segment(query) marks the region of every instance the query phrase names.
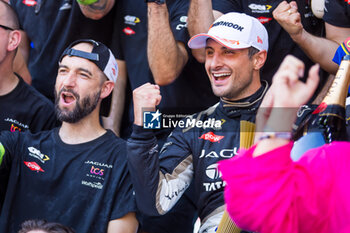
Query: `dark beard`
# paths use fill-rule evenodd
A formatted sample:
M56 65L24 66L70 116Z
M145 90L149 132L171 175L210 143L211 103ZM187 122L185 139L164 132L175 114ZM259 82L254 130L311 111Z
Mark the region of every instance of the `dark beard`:
M90 95L86 97L80 101L80 95L75 92L71 90L63 89L62 88L58 94L57 93L55 89L55 105L56 115L58 119L59 120L63 122L72 123L76 123L91 113L97 106L99 99L101 91L101 90L94 94ZM59 108L59 100L60 95L63 91L72 93L75 96L76 100L76 104L75 108L71 111L69 111L63 110Z

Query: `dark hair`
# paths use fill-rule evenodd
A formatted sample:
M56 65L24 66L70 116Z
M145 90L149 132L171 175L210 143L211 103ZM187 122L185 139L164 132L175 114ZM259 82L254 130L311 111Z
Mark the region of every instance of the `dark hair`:
M4 5L6 9L5 12L5 13L7 17L5 18L10 19L7 21L11 24L9 25L4 25L11 27L13 29L18 30L20 26L19 27L19 22L17 14L10 4L2 0L0 0Z
M248 48L248 55L249 59L251 59L253 55L257 54L259 51L257 48L251 46L251 47Z
M27 220L21 224L21 230L17 233L26 233L33 230L40 230L44 231L48 233L75 233L75 231L74 230L59 223L52 222L48 222L45 220Z

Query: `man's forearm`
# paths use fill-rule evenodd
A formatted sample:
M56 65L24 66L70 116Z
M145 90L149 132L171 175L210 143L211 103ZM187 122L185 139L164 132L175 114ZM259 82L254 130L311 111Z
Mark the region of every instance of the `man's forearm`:
M176 42L170 26L169 16L166 4L159 5L153 2L148 4L148 37L147 52L149 64L151 70L156 84L161 85L167 85L174 81L178 76L187 62L188 58L187 52L184 45L180 42Z
M97 2L89 5L83 4L78 2L81 10L85 17L96 20L100 19L109 13L115 3L115 0L98 0Z
M131 136L127 142L127 146L128 166L133 185L135 192L135 196L138 207L140 211L149 215L160 215L155 205L156 195L156 191L158 186L159 176L159 167L158 152L156 147L157 143L156 139L151 131L142 131L140 127L134 126L133 132Z
M108 225L107 233L136 233L138 228L138 222L136 218L136 214L134 212L130 212L127 214L119 219L111 220Z
M139 210L148 215L162 215L166 213L176 204L190 184L193 178L193 160L192 155L186 147L186 143L182 131L178 130L174 130L162 150L161 155L159 155L157 141L152 132L139 126L134 125L132 134L127 143L128 165L134 188L137 203Z
M335 74L338 68L338 65L331 61L339 44L329 39L325 38L318 37L311 34L304 30L303 29L302 35L296 38L292 38L302 49L306 53L310 59L316 63L319 63L322 69L332 74Z
M191 0L190 6L188 14L188 30L191 37L197 34L202 33L207 33L211 24L213 23L215 19L221 15L223 14L217 11L213 11L212 6L212 1L210 0ZM199 62L204 63L205 59L205 53L204 49L192 49L192 53L193 55Z
M200 33L206 33L213 22L214 20L212 5L212 1L210 0L191 0L190 6L188 14L188 29L190 36L193 36Z

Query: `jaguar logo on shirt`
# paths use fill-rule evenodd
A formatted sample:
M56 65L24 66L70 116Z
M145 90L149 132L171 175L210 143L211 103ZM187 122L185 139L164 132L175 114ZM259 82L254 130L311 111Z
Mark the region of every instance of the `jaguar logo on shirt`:
M22 3L26 5L32 7L30 6L34 6L38 3L34 0L23 0Z
M24 163L30 170L38 172L41 171L39 172L44 172L44 170L35 162L28 162L24 161Z
M267 5L255 4L253 3L248 6L251 9L252 13L269 13L271 8L273 7L271 5Z
M234 147L233 149L221 149L219 152L213 151L208 152L204 149L202 149L201 154L199 158L230 158L237 154L238 150L238 147Z
M14 119L10 118L3 119L5 120L3 121L7 122L11 123L10 130L12 132L25 130L29 129L29 126L18 121Z

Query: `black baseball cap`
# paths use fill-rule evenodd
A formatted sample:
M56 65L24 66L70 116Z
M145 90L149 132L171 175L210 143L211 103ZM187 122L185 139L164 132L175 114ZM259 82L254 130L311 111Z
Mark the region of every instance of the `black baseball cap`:
M90 39L81 39L73 42L65 49L60 58L58 62L61 62L64 56L68 55L69 56L74 56L84 58L96 64L99 69L103 72L110 81L116 83L118 71L118 66L115 58L112 52L107 46L100 42L95 41ZM109 115L112 99L112 91L109 96L103 99L101 104L100 113L101 115L106 117ZM80 43L90 43L93 47L91 53L71 48Z

